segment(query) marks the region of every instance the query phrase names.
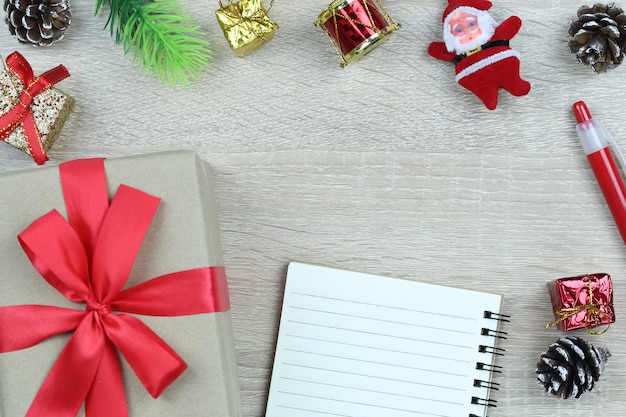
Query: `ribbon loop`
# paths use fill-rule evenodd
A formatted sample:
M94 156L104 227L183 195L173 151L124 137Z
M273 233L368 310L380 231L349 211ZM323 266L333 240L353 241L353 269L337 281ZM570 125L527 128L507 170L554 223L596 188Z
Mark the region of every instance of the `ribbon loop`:
M19 241L31 262L44 279L53 287L71 301L76 302L85 302L89 297L89 269L84 249L75 231L65 220L58 211L54 210L36 220L17 237Z
M158 206L160 199L130 187L121 184L108 210L100 228L92 262L91 281L93 292L98 301L109 303L114 299L125 285L142 242Z

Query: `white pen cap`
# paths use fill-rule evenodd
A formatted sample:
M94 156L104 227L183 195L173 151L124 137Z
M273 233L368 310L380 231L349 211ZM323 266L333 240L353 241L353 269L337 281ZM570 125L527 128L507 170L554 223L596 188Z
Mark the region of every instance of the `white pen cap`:
M574 114L578 123L576 128L580 141L585 152L588 155L609 146L609 139L607 135L608 132L602 123L593 119L585 103L580 101L573 105Z

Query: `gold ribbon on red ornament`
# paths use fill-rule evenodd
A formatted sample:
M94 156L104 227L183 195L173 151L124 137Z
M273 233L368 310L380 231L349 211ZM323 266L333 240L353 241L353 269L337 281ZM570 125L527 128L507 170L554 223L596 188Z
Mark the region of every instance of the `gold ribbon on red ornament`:
M6 69L19 79L23 86L19 99L13 108L0 117L0 140L5 140L15 128L21 125L27 144L29 152L37 164L41 165L48 160L39 130L36 124L31 106L33 98L62 80L70 76L69 72L64 66L60 65L36 77L28 61L18 52L14 52L6 58Z
M124 357L149 393L156 399L188 366L166 342L137 318L127 313L157 316L178 316L227 311L230 307L224 267L215 266L193 269L160 276L123 290L142 242L161 199L122 184L109 204L103 159L86 159L61 164L59 169L69 222L65 220L58 211L54 210L37 219L17 237L32 264L47 282L72 302L85 304L84 310L42 305L21 305L0 307L0 352L8 352L31 347L52 336L69 331L74 332L44 380L25 417L75 417L84 403L87 417L127 417L128 413L116 349Z

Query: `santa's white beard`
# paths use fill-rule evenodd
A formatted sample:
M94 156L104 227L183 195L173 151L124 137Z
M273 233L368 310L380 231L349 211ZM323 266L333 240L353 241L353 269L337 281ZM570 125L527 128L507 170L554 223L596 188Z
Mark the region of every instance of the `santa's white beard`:
M488 12L466 7L460 7L448 15L448 17L444 22L444 39L446 47L449 52L454 52L457 54L462 54L475 49L489 41L493 35L498 24L497 23ZM458 11L463 11L477 16L477 23L481 31L481 35L469 42L461 44L459 38L453 35L449 23L449 17Z

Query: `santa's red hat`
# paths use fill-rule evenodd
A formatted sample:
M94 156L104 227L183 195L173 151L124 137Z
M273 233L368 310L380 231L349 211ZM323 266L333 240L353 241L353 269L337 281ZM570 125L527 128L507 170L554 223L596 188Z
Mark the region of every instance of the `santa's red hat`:
M454 11L460 8L471 8L486 11L492 7L492 3L487 0L448 0L448 5L444 11L442 17L442 21L445 21L448 16Z

